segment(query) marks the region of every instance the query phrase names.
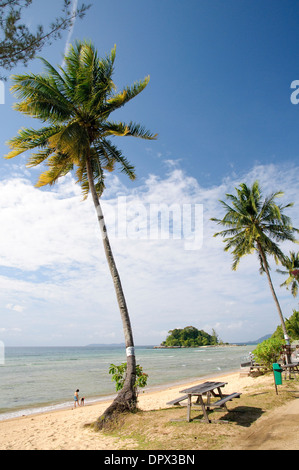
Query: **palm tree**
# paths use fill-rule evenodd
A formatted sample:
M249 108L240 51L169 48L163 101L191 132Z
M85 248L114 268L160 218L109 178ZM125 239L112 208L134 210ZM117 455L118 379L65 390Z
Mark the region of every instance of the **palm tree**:
M290 253L290 257L286 256L285 255L283 264L286 269L287 270L283 270L277 269L277 273L278 272L284 275L289 275L288 279L283 283L282 282L281 287L285 286L287 289L291 283L291 291L293 296L296 297L298 293L299 273L299 252L296 253L292 251Z
M112 277L122 320L127 354L127 374L124 386L109 409L98 420L98 428L115 412L135 408L137 399L135 387L136 363L132 330L127 305L107 234L104 218L99 199L105 187L105 170L112 171L116 163L131 180L135 178L134 168L115 145L109 140L109 136L131 136L147 139L157 138L138 124L132 123L114 122L109 120L110 114L121 107L144 90L149 81L149 76L117 93L112 79L115 57L115 47L104 59L99 59L94 46L89 42L75 42L66 55L63 67L56 69L44 59L41 59L46 69L46 74L41 75L27 74L12 77L14 82L12 89L20 100L14 107L19 111L44 122L48 125L36 130L22 128L16 137L12 138L8 143L12 150L5 158L12 158L26 151L37 149L29 158L27 166L31 168L45 162L49 168L40 175L36 186L53 185L59 178L76 169L77 182L81 185L84 198L91 194L99 222L106 256Z
M242 256L257 252L261 266L260 273L266 272L269 284L279 315L286 341L289 343L289 340L285 325L284 319L279 302L274 289L270 274L270 269L267 257L274 256L276 262L283 262L285 258L277 243L288 240L289 241L295 242L294 232L298 232L298 230L292 227L290 219L283 213L285 209L292 206L292 203L282 206L275 203L275 199L282 196L283 192L276 192L267 197L263 200L258 181L255 181L250 189L245 183L240 184L239 188L235 188L238 195L225 194L232 203L232 207L224 201L220 201L226 211L225 216L221 219L212 218L210 219L227 228L213 236L222 236L226 244L225 251L232 249L233 259L232 269L236 270Z

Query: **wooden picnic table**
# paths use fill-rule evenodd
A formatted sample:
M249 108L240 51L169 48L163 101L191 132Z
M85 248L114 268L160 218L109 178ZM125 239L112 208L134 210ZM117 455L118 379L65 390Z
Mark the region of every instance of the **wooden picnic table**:
M299 373L299 362L292 362L294 363L282 364L281 367L285 372L285 379L287 375L287 372L289 372L289 378L291 378L291 373L295 373L293 374Z
M212 408L224 407L227 411L226 402L238 397L242 394L236 392L232 394L228 395L223 395L221 390L228 382L205 382L187 389L181 391L180 393L185 393L186 395L180 399L174 400L173 401L174 404L179 404L179 402L187 398L188 398L187 413L187 421L190 422L191 420L191 410L192 404L197 404L201 406L204 416L204 420L208 423L212 422L209 418L208 413ZM211 404L211 396L219 398L219 400ZM192 403L192 397L197 397L196 403ZM203 396L206 395L206 401L204 401Z

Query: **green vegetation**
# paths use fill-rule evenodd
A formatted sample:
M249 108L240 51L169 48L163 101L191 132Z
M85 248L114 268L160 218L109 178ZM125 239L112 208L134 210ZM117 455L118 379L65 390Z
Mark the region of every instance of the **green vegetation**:
M295 253L296 252L291 251L289 257L286 255L282 265L287 269L283 270L277 269L277 273L278 272L284 275L289 275L285 282L280 285L286 287L287 289L291 288L291 292L294 297L296 297L298 293L299 273L299 252Z
M278 338L274 338L272 337L259 344L253 352L255 359L258 363L264 364L270 369L272 369L272 364L277 362L280 356L283 344L285 344L285 340Z
M169 335L166 340L161 343L161 346L168 347L194 347L210 345L215 345L219 343L219 341L216 333L213 329L213 334L211 335L202 330L198 330L198 329L192 326L188 326L183 329L174 329L169 331Z
M110 363L109 374L112 374L112 379L116 384L116 390L117 392L121 390L122 389L124 385L127 368L127 363L125 362L118 366ZM148 374L144 373L143 369L140 365L136 364L136 373L135 388L139 387L140 388L144 388L147 384L147 382Z
M281 326L278 326L276 330L270 338L264 341L257 346L253 353L257 362L265 364L270 368L272 368L272 364L278 361L282 350L282 347L285 343L284 334ZM294 310L293 314L290 318L285 320L285 323L288 335L290 338L291 342L299 339L299 311Z
M292 341L299 340L299 311L294 310L292 316L288 319L285 320L285 321L287 332L291 340ZM281 326L278 326L276 330L273 334L272 337L283 339L283 332Z

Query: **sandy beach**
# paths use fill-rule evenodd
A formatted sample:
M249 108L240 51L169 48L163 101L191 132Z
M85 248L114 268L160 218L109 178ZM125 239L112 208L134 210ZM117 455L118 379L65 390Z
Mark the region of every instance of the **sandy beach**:
M0 431L1 435L0 450L115 450L120 449L134 450L135 445L133 440L121 441L117 438L109 437L101 432L97 433L88 428L84 428L84 424L93 422L106 409L108 402L103 402L74 409L73 408L36 415L32 415L0 422ZM299 400L295 399L285 405L272 411L258 419L247 433L246 441L234 442L234 448L243 449L299 449L298 429L299 421ZM179 396L179 391L187 385L192 386L205 380L200 379L193 383L175 385L162 390L150 390L140 394L139 399L139 408L143 410L154 410L165 409L167 402ZM248 394L252 386L274 383L271 374L255 378L249 377L241 377L239 372L218 376L217 380L228 382L224 393L230 393L236 391Z

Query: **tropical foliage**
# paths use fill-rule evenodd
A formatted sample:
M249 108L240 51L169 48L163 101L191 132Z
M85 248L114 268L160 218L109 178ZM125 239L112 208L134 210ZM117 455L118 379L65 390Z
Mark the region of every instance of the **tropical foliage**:
M116 383L116 391L120 391L124 386L125 378L127 370L127 364L126 362L119 365L110 364L109 372L112 376L112 380ZM135 388L144 388L147 384L148 374L144 373L142 367L138 364L136 364L136 373Z
M218 344L218 340L217 336L214 331L212 336L202 330L198 330L198 329L192 326L188 326L182 329L174 329L169 331L169 334L164 342L161 343L161 346L168 347L194 347L210 345L214 345Z
M294 297L296 297L298 293L299 275L299 252L296 253L292 251L289 257L285 256L283 264L286 270L277 269L278 272L284 275L289 275L285 282L281 284L281 287L286 287L287 289L291 288L291 292Z
M293 310L293 314L287 319L285 321L287 331L289 336L292 341L299 340L299 311L297 310ZM272 338L283 338L283 332L281 326L278 326L275 332L273 333Z
M272 368L272 364L278 361L282 352L284 344L285 346L284 334L281 326L278 326L276 330L270 338L266 340L259 344L253 352L256 361L265 364L270 368ZM291 342L299 340L299 311L294 310L292 316L285 320L286 329L289 336Z
M112 77L114 66L116 47L113 48L110 55L101 60L92 44L87 42L78 42L71 47L65 59L65 67L56 69L44 59L40 59L44 63L47 74L43 75L26 74L12 76L14 83L12 90L21 101L15 104L15 110L50 124L39 129L22 128L17 136L8 142L12 150L5 158L12 158L24 152L39 149L38 153L32 153L26 166L33 167L45 162L49 169L41 174L36 187L54 184L60 178L76 168L77 181L81 184L83 195L87 196L90 189L90 182L88 178L88 166L91 170L97 195L101 195L105 187L104 183L105 175L104 170L112 171L118 163L122 171L132 179L136 178L134 168L109 138L113 136L131 136L147 139L156 137L139 125L132 122L128 123L109 121L110 114L121 107L144 90L149 81L149 76L116 94Z
M277 362L281 354L282 348L285 343L284 339L278 337L274 338L271 337L261 343L255 348L253 352L256 362L266 365L270 369L272 368L272 364Z

